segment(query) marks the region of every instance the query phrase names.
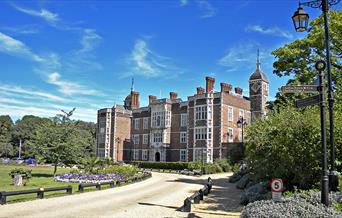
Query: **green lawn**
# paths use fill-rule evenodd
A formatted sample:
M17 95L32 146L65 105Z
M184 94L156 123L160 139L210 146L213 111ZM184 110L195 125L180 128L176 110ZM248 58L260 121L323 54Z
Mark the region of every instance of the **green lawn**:
M78 193L78 183L58 182L53 179L53 167L47 168L36 168L23 165L0 165L0 191L12 191L33 189L40 188L57 187L70 185L74 188L72 189L73 193ZM15 168L21 168L32 169L32 177L26 184L26 186L18 187L13 186L11 177L8 175L10 171ZM23 195L11 196L7 197L7 203L11 203L21 201L31 200L36 199L36 194L25 194ZM60 191L56 192L50 192L44 193L44 198L54 197L57 196L66 195L66 191ZM58 168L57 174L62 173L68 173L71 169L63 168ZM94 186L93 188L86 188L85 191L89 191L96 190Z

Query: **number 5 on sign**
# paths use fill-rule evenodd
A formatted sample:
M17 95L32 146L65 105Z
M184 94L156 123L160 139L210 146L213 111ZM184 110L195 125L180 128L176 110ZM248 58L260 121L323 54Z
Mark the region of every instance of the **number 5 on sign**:
M281 179L273 179L271 183L272 197L273 200L277 202L281 201L281 199L283 188L283 183Z

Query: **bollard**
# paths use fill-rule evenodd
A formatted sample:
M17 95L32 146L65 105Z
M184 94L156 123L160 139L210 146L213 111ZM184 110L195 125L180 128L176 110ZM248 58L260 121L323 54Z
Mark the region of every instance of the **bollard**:
M194 204L199 204L200 202L200 196L199 192L196 192L193 199L194 199Z
M202 189L200 189L199 192L200 200L203 200L204 198L204 193Z
M42 199L44 198L44 188L40 188L37 193L37 198Z
M110 187L110 188L114 188L115 184L114 185L114 181L113 181L109 183Z
M84 187L80 184L79 183L78 191L82 193L84 191Z
M95 186L97 190L101 190L101 184L99 183L97 184L95 185L97 186Z
M191 199L190 198L186 198L184 201L183 210L183 212L191 212Z
M204 187L204 194L206 197L209 193L208 190L208 186L206 184Z
M0 192L0 203L1 205L6 204L6 197L5 192Z
M72 194L72 186L68 186L67 190L67 194Z
M117 186L120 186L121 184L121 182L119 181L117 181Z

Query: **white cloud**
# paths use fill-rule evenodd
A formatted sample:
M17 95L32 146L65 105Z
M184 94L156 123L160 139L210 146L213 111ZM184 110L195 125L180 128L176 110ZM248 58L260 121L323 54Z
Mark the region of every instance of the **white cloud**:
M94 29L84 29L83 31L83 35L81 39L81 43L82 47L79 52L89 52L94 50L98 45L102 39L102 37L98 35Z
M218 9L213 6L209 1L205 0L198 0L197 3L199 7L203 14L202 13L201 18L209 18L215 16L217 13Z
M182 6L186 6L188 4L188 0L180 0L180 4L181 8Z
M59 73L55 72L48 75L48 78L46 82L58 86L59 90L58 88L59 92L60 92L67 95L77 94L86 95L95 95L99 94L99 92L95 90L89 88L74 82L64 81L60 79L61 75Z
M131 71L127 76L136 75L140 75L148 77L156 77L163 76L167 78L176 77L178 74L183 73L180 69L174 66L170 63L170 58L162 56L151 50L150 49L147 42L142 39L138 39L135 43L134 47L129 58L129 62L131 66Z
M13 94L20 94L21 98L38 99L42 100L59 101L63 101L67 102L71 100L49 93L45 91L23 88L19 86L15 86L11 85L1 84L0 87L0 91L5 92L3 93L11 96Z
M251 26L247 26L245 30L248 32L256 32L267 35L272 35L280 37L283 37L289 39L293 38L293 35L287 31L280 29L282 28L276 27L272 27L268 28L260 26L261 25L249 25Z
M51 12L45 9L41 9L40 11L32 10L33 9L28 9L16 6L17 5L12 4L13 7L17 10L24 13L29 15L38 17L42 18L46 21L51 24L54 24L59 20L58 15L58 14Z
M264 49L257 43L249 42L245 42L232 47L228 49L225 53L223 57L218 60L218 64L226 68L226 72L235 72L248 69L255 69L256 63L257 49L261 48L260 51L260 58L262 66L264 65L271 66L273 62L274 58L271 54L271 50Z
M38 62L43 62L44 60L43 58L36 54L32 52L30 48L25 45L24 43L9 36L0 32L0 52L2 52L6 53L10 55L22 57Z

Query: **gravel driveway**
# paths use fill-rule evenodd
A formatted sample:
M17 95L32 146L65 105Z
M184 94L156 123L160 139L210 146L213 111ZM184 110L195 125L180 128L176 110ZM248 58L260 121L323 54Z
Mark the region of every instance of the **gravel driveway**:
M44 218L53 217L187 217L188 213L177 211L182 205L185 198L191 195L204 185L208 176L199 177L162 173L153 173L152 178L144 181L117 188L66 196L47 199L35 200L31 201L5 205L0 206L0 217L40 217ZM227 174L216 174L214 178L227 178Z

